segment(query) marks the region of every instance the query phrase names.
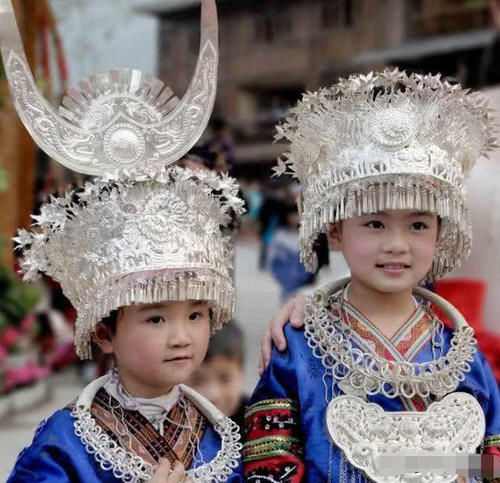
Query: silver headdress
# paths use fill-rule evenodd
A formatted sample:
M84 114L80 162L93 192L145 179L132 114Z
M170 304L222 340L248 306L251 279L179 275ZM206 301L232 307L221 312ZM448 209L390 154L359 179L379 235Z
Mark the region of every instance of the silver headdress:
M64 98L58 114L40 93L31 72L26 58L10 0L0 0L0 39L3 62L14 104L22 121L38 145L50 156L65 166L77 172L94 175L105 174L121 168L164 166L178 161L196 142L202 134L210 118L216 96L218 56L218 26L215 0L203 0L202 5L201 40L200 52L194 76L181 102L174 96L172 90L150 75L144 75L138 70L122 69L94 75L79 84L80 90L71 89Z
M232 318L234 307L234 289L230 272L231 244L220 228L227 226L231 213L241 215L243 202L237 197L237 185L232 179L209 172L184 170L176 167L164 168L175 162L195 144L208 122L215 98L218 54L216 0L202 0L202 31L200 56L193 81L181 102L171 98L171 90L158 81L137 71L122 70L91 77L89 81L81 83L82 92L70 91L58 115L38 92L24 55L10 0L0 0L0 37L5 68L16 107L25 125L42 149L62 164L76 171L101 175L97 180L85 184L82 190L52 199L42 207L39 216L34 216L36 229L31 233L22 229L15 240L24 253L21 267L28 281L43 272L57 280L77 310L76 341L77 352L82 358L90 357L90 341L97 322L119 307L131 304L190 299L210 301L213 309L213 329Z
M316 258L312 248L318 234L327 231L329 224L354 216L389 209L417 209L436 213L441 219L440 238L430 276L438 277L450 271L468 255L471 247L471 236L469 215L465 203L464 179L478 158L494 146L490 116L486 104L478 95L440 80L440 76L408 74L395 70L376 74L354 75L329 88L305 94L284 124L277 127L277 139L285 138L290 141L289 151L274 170L279 174L288 173L297 177L302 185L301 257L308 270L315 270Z
M243 202L237 195L238 187L231 178L219 176L209 171L195 171L174 167L161 171L136 173L86 183L80 193L69 193L64 197L53 199L42 207L40 215L34 217L38 230L30 233L22 229L15 240L23 251L21 266L27 280L32 280L42 271L60 282L65 294L72 302L78 313L75 344L80 357L90 357L89 341L98 321L117 308L135 303L151 303L169 300L207 300L213 303L212 328L217 329L232 317L234 309L234 291L230 272L232 256L230 238L222 234L221 226L226 226L231 219L230 210L241 213Z

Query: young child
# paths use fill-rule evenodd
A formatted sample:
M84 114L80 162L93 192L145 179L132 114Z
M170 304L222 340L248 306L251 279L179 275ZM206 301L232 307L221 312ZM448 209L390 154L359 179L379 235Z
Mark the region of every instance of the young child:
M424 279L438 278L460 263L470 250L470 225L462 182L475 162L493 144L488 112L480 99L433 76L410 75L396 70L364 76L352 76L328 89L305 95L286 124L277 130L292 143L287 162L280 161L277 171L282 174L289 166L303 185L301 240L302 259L308 269L315 269L313 243L319 233L327 232L334 249L342 251L351 271L351 278L326 287L306 300L304 331L286 326L286 352L274 352L246 410L245 481L420 482L454 482L461 466L455 457L457 453L500 454L500 393L487 361L476 347L473 332L454 307L417 285ZM454 325L454 330L446 328L430 309L430 302L442 310Z
M241 328L233 321L211 337L206 355L202 364L194 373L189 381L189 386L196 390L208 399L227 416L229 416L243 431L244 413L247 403L247 398L242 394L244 379L244 338Z
M0 26L4 63L16 107L27 127L41 147L61 163L77 171L101 176L78 191L50 201L42 206L32 233L22 230L16 240L23 253L21 267L27 281L44 272L58 282L77 311L75 343L78 356L90 359L92 339L105 353L114 355L115 370L91 382L71 405L56 412L39 426L31 445L20 454L8 482L116 482L243 481L239 470L241 443L237 425L197 392L183 385L203 361L211 333L230 320L234 311L234 289L231 274L231 240L222 229L243 209L234 180L208 171L166 168L183 156L199 138L210 116L216 91L217 53L217 20L214 0L203 0L201 50L195 76L182 101L171 99L171 91L159 81L137 71L121 70L95 76L81 84L83 92L70 91L61 111L66 119L60 118L39 94L23 54L11 4L4 5Z
M178 465L170 481L181 481L185 472L194 481L242 480L234 470L238 465L240 443L238 427L203 397L183 384L203 362L211 332L221 327L233 314L234 296L228 263L227 243L220 229L229 208L240 211L236 185L210 172L171 168L148 176L142 181L128 177L86 184L74 201L70 197L55 199L43 207L38 222L40 230L31 234L22 230L17 240L24 249L22 267L28 279L43 270L59 281L77 309L76 346L79 357L90 357L89 344L93 338L105 353L113 354L116 366L113 372L90 383L73 404L57 412L39 426L32 444L19 457L9 481L118 481L165 481L154 477L160 459L166 458L166 465Z

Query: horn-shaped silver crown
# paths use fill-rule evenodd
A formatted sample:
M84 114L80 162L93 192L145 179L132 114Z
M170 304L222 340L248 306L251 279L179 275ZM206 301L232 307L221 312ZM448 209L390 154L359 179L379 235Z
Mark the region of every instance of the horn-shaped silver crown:
M65 166L77 172L94 175L101 175L125 168L165 166L175 163L195 144L205 129L213 108L216 92L218 56L218 24L215 0L202 0L201 41L200 52L194 76L186 93L180 102L163 82L137 70L122 69L92 76L79 84L80 90L71 89L64 98L58 114L38 90L25 55L11 0L0 0L0 39L3 62L15 106L24 124L38 145L50 156Z

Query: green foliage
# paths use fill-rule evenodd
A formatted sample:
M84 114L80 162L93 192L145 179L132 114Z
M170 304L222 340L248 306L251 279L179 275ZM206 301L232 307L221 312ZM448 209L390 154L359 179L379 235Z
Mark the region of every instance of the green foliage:
M5 191L7 188L7 176L5 171L0 165L0 191ZM0 100L0 110L1 108L1 98Z
M0 332L10 325L18 325L23 318L35 307L39 299L39 294L36 287L28 284L23 283L19 280L11 273L7 269L0 267Z

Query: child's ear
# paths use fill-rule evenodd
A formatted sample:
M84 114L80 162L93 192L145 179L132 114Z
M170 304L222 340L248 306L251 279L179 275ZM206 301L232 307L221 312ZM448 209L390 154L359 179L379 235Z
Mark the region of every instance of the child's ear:
M95 342L105 354L112 354L114 351L111 332L110 328L105 325L101 323L98 323L95 331L93 334L93 339Z
M333 251L341 251L341 223L340 222L336 223L331 223L327 235L328 241L330 246Z

